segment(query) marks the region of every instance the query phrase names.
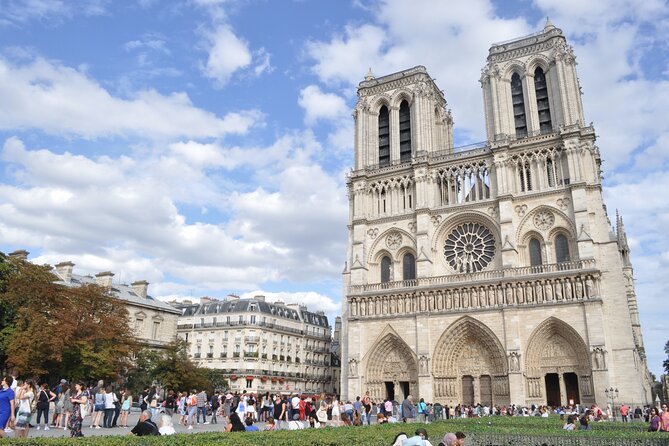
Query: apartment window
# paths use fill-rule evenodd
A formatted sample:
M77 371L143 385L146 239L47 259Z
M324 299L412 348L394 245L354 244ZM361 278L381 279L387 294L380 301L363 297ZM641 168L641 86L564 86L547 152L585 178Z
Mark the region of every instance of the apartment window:
M255 315L251 315L250 318L250 324L256 324L256 317Z
M156 321L153 322L152 335L152 339L154 340L158 339L159 330L160 324L160 322Z

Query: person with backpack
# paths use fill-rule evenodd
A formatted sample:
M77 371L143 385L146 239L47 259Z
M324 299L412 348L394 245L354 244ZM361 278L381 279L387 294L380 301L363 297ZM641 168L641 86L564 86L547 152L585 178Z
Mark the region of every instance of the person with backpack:
M220 403L220 393L219 391L215 391L214 395L212 397L210 402L212 414L211 423L213 424L217 424L217 413Z
M40 387L37 399L37 410L36 429L40 431L40 426L39 426L42 416L44 417L44 430L49 430L49 422L48 424L50 402L55 400L56 394L50 390L47 383L43 383Z
M188 423L188 429L191 430L193 429L193 424L195 423L195 419L198 403L197 392L194 388L188 397L187 401Z

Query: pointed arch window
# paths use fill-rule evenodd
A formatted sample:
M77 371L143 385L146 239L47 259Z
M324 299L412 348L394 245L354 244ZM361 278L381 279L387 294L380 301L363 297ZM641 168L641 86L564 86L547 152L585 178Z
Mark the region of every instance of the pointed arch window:
M555 239L555 249L556 261L559 263L565 262L569 262L570 260L569 246L568 241L566 236L562 234L558 234Z
M534 74L535 89L540 130L541 134L552 132L552 126L550 108L548 94L546 75L541 67L537 67Z
M412 253L408 253L403 256L403 280L416 280L416 268L415 257Z
M541 266L543 263L541 248L541 243L536 238L532 238L529 243L529 247L530 263L531 266Z
M522 82L519 73L514 73L511 78L511 88L513 109L516 138L522 138L527 136L527 126L525 108L523 90Z
M390 144L389 121L389 113L388 109L384 104L379 111L378 123L379 143L379 166L386 166L390 164Z
M399 112L400 146L400 162L406 162L411 160L412 153L411 142L411 125L410 108L408 102L405 100L401 102Z
M391 281L391 279L392 273L391 275L392 262L389 256L384 256L381 261L381 283L386 283Z

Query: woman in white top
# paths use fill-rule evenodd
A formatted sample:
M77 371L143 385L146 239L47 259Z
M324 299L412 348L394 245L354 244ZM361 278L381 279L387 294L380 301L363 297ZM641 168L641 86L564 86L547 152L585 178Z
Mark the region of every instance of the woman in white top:
M115 410L115 402L118 401L115 392L112 391L111 387L108 386L104 395L104 413L103 428L112 428L112 422Z
M18 414L15 420L15 437L27 437L30 425L29 420L31 413L31 406L34 396L32 380L26 380L17 391L16 398L19 402Z
M160 435L174 435L176 432L174 427L173 426L172 417L168 416L170 415L163 414L161 417L161 421L159 431Z
M339 426L340 422L340 412L341 414L340 404L337 397L335 397L332 402L332 407L331 411L332 423L335 426Z

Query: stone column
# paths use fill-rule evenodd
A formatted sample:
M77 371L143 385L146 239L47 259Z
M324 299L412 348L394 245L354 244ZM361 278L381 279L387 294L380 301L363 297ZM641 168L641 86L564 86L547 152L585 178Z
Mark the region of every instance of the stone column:
M559 378L559 384L560 392L561 404L563 405L567 405L568 403L567 396L566 387L564 379L564 373L560 373L558 374Z
M479 403L481 402L480 383L480 377L478 376L474 376L473 378L474 398L474 404Z

